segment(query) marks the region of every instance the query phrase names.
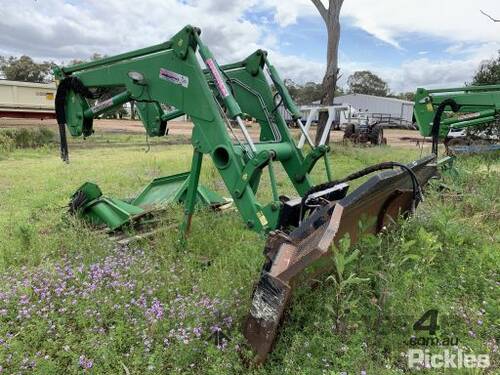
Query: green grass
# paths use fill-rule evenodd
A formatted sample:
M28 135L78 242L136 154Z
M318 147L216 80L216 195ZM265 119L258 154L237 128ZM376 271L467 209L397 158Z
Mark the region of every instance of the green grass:
M459 178L444 180L451 190L439 193L437 187L430 188L417 216L386 237L367 237L356 247L361 253L344 271L369 280L351 285L342 291L324 275L316 288L301 287L297 292L277 345L268 362L262 368L247 368L249 354L239 331L249 305L251 292L262 265L264 238L245 229L237 212L197 212L187 247L179 245L177 229L166 226L150 240L128 249L117 249L106 237L64 214L68 198L83 181L95 181L108 196L125 197L133 195L155 177L189 170L191 146L154 143L146 154L143 136L120 136L93 139L86 147L72 143L69 166L60 162L56 148L16 150L0 157L0 364L6 373L29 372L49 374L92 372L102 374L129 373L175 373L336 374L341 373L396 374L408 371L404 354L413 333L412 324L428 309L435 308L439 310L440 337L456 335L461 349L473 353L489 353L493 364L489 373L498 372L499 286L499 157L468 157L458 162ZM387 160L410 161L421 156L417 148L357 148L336 146L330 158L336 178L371 164ZM216 171L206 157L202 175L203 183L224 193ZM182 209L174 206L163 217L166 223L180 221ZM292 193L291 187L278 168L280 193ZM322 183L321 162L313 179Z

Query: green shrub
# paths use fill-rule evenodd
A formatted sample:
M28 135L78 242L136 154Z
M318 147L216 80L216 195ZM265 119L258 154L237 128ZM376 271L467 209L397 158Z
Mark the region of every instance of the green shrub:
M45 128L31 129L20 128L22 129L8 130L0 131L0 150L7 152L8 151L12 151L13 148L38 148L53 143L55 137L55 133L49 129Z
M5 134L0 132L0 153L4 153L11 152L15 147L14 141L12 138Z

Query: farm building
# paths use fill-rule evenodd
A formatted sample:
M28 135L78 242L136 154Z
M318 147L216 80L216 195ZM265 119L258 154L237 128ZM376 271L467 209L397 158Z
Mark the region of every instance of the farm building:
M360 94L347 94L335 98L335 104L348 104L355 108L359 113L366 113L370 115L370 117L379 118L385 122L396 124L406 125L412 123L414 102L407 101L394 98L382 97Z

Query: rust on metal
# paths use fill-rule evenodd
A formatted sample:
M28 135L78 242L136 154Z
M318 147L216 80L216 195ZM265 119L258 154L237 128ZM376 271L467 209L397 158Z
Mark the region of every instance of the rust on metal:
M319 265L319 260L332 255L333 248L344 235L349 234L352 245L356 243L360 236L358 223L364 219L368 219L364 230L368 233L377 233L386 228L401 216L405 217L411 213L414 208L412 184L410 176L406 171L388 170L372 177L353 192L341 200L330 202L318 208L295 229L289 233L278 231L270 233L265 248L266 261L259 280L253 292L251 310L245 323L244 334L256 354L256 363L262 363L272 349L275 340L293 289L298 283L299 279L307 278L307 272L324 272L329 269L323 267L313 270L315 265ZM431 177L435 176L437 171L433 157L428 157L407 165L415 174L421 186L425 185Z

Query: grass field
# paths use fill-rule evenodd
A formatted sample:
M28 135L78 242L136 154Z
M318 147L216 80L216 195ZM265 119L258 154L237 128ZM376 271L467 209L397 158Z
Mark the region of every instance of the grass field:
M462 158L456 165L460 176L443 180L451 188L440 193L436 187L429 188L418 214L390 235L379 237L368 236L356 247L360 254L344 270L366 280L338 289L325 275L316 288L302 287L296 294L275 350L263 368L247 367L250 356L239 331L249 306L251 292L262 265L263 238L245 229L237 212L197 212L187 247L178 244L178 231L166 226L150 240L129 247L117 248L105 235L97 234L85 224L67 217L64 210L70 195L85 181L95 181L108 196L131 197L154 177L188 171L191 157L190 145L153 143L146 154L143 136L103 137L72 145L69 166L58 159L58 150L51 147L17 150L0 156L0 368L6 373L68 374L85 372L98 374L181 373L216 374L254 373L259 374L396 374L409 372L405 356L413 332L412 325L427 309L439 310L438 338L456 337L456 346L467 353L489 354L491 365L484 373L500 372L498 348L500 285L499 221L500 165L498 156ZM330 155L336 178L368 165L385 160L408 161L421 157L418 148L357 148L338 145ZM224 194L215 169L206 158L201 181ZM182 209L174 206L162 218L166 223L179 222ZM292 193L291 186L279 177L280 193ZM423 370L419 373L454 373L458 370ZM316 183L322 182L321 166L314 175ZM460 370L464 373L483 373L479 370Z

